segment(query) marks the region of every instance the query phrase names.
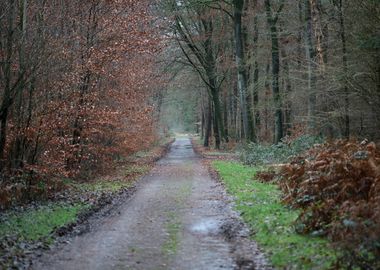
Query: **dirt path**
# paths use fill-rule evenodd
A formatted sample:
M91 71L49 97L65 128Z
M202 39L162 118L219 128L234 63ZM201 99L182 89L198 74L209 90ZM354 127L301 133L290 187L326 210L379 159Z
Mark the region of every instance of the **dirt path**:
M247 237L248 232L232 208L222 186L212 179L200 159L194 154L189 138L178 138L168 155L159 162L149 175L142 179L134 196L126 203L118 209L118 213L103 220L101 225L94 231L78 236L69 243L44 255L39 261L34 263L34 269L208 269L268 269L264 257L258 250L254 243L250 242Z

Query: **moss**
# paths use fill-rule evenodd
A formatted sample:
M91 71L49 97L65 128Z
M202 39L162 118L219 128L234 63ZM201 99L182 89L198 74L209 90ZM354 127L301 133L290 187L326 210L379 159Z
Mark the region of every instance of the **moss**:
M281 194L276 185L258 182L254 178L258 168L245 166L238 163L215 161L212 166L217 170L226 186L228 192L233 195L236 201L236 208L241 214L244 219L249 225L253 233L253 237L269 256L271 262L276 268L283 269L328 269L332 267L337 259L337 255L327 240L321 238L297 234L293 225L299 214L297 210L290 209L281 204L280 198Z

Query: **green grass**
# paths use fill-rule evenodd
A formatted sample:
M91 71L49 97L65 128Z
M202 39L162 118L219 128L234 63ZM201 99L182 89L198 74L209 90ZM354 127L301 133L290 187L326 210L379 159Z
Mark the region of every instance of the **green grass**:
M328 241L321 238L301 235L296 233L293 225L299 214L298 211L288 208L281 204L280 199L281 194L276 185L257 182L254 178L257 168L245 166L238 163L215 161L212 165L219 173L226 186L228 192L235 198L236 208L241 214L243 218L249 225L253 233L253 237L264 250L268 256L272 264L279 269L327 269L331 268L337 259L337 255L330 246Z
M166 225L166 232L168 233L168 237L164 244L163 243L162 250L163 252L166 256L173 255L177 252L179 241L179 233L181 229L181 224L178 219L177 215L173 212L169 212L168 215L169 221Z
M212 152L207 152L206 155L209 156L231 156L231 153L227 152L214 151Z
M78 189L82 191L96 191L103 192L101 191L108 192L116 192L124 188L127 188L131 186L131 182L119 181L96 181L98 182L86 183L78 183L73 185Z
M20 212L9 212L2 216L0 220L0 239L6 236L16 236L19 240L36 241L42 238L49 237L54 230L67 224L75 221L79 213L89 207L83 204L76 204L72 205L68 204L60 204L56 203L51 205L38 207L37 209L33 209ZM100 180L100 181L85 183L77 183L69 179L64 179L65 183L72 186L81 192L90 192L94 191L105 192L116 192L124 188L131 187L132 183L128 181L119 180L111 181ZM143 173L150 169L146 165L136 166L127 167L125 174L138 173Z
M127 167L123 172L125 176L133 175L138 174L144 174L148 172L149 172L150 168L148 165L134 165Z
M9 213L3 216L0 222L0 239L6 236L16 236L19 240L34 241L44 238L50 238L52 232L56 229L70 223L75 221L80 212L87 208L87 206L83 204L68 205L64 205L42 206L36 209L27 210L19 213Z
M144 158L149 156L150 155L150 151L148 150L143 150L139 151L133 154L132 157L137 158Z
M162 251L165 256L175 255L177 252L180 240L180 232L183 228L183 224L179 221L178 214L176 211L170 211L166 213L168 219L166 225L165 225L168 236L162 247ZM168 196L174 196L175 204L177 209L181 209L185 206L186 200L191 193L192 188L191 181L186 182L179 188L177 193L173 194L168 194Z

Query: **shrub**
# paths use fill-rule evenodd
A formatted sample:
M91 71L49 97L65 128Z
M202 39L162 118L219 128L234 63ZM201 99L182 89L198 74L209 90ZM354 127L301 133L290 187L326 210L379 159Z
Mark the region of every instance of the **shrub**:
M276 145L265 145L261 144L253 143L248 144L240 153L240 157L243 162L247 165L257 165L279 163L283 163L288 161L292 157L306 151L316 144L323 143L323 138L319 136L303 135L294 140L290 142L284 140Z

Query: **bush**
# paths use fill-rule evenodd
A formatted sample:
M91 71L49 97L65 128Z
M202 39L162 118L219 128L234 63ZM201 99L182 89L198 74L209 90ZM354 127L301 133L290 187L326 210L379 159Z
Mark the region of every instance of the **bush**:
M279 163L283 163L289 161L290 158L306 151L316 144L323 143L323 138L319 136L303 135L292 141L288 142L285 140L276 145L266 145L254 143L251 143L244 147L240 154L241 160L247 165L257 165Z

